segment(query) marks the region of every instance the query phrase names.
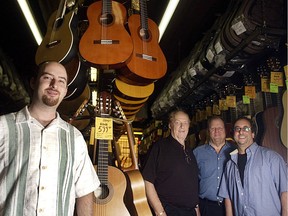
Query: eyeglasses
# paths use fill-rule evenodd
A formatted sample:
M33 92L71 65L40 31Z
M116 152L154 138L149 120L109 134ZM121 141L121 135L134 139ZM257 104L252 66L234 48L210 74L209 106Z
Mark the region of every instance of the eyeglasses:
M224 128L220 127L216 128L209 128L210 133L211 132L218 131L219 132L223 132L224 130Z
M191 162L191 159L187 152L186 151L184 147L183 149L185 157L185 159L188 165L189 164L190 166Z
M234 132L240 132L242 129L243 132L247 132L251 131L251 127L245 126L242 128L238 127L234 127Z

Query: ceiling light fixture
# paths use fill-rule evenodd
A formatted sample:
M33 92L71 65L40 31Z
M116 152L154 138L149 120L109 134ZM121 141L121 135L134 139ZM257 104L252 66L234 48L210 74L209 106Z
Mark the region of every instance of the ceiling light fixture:
M42 38L43 39L39 29L36 23L30 8L29 3L25 0L17 0L18 3L23 13L33 35L38 45L42 42Z
M180 0L170 0L163 16L159 25L159 41L160 41L170 21L171 17L172 17L175 10Z

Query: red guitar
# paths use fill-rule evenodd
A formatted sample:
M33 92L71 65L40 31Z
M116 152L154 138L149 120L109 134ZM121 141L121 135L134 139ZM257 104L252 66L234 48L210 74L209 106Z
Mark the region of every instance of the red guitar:
M158 43L159 37L159 32L157 24L147 17L147 11L146 0L140 0L140 11L141 15L137 14L131 15L128 20L128 26L130 31L134 46L133 53L131 57L124 68L120 71L119 78L128 83L138 85L145 85L149 84L158 79L162 78L166 73L167 68L167 64L166 59Z
M105 69L112 68L118 68L122 66L127 60L131 56L133 48L133 44L130 36L124 27L124 23L126 19L126 8L120 3L114 1L108 0L103 0L90 4L87 10L87 16L89 21L89 25L87 29L81 38L79 46L79 51L82 57L87 61L97 66Z

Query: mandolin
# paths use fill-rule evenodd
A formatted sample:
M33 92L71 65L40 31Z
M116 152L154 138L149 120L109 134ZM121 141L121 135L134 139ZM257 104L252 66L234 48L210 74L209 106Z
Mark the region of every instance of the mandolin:
M124 65L128 58L132 55L133 45L131 38L129 34L126 30L124 26L126 19L126 8L122 4L115 1L109 0L102 0L90 4L87 10L87 16L89 23L88 27L82 36L80 40L79 46L79 50L80 54L84 60L91 64L104 69L114 68L118 68Z
M130 84L139 85L146 85L151 83L161 78L166 74L167 68L167 64L166 59L160 47L158 42L159 38L159 32L157 24L152 20L148 18L146 0L140 0L140 14L134 14L129 17L128 21L128 25L132 40L134 46L132 55L127 62L125 67L121 68L118 78Z
M65 63L75 56L77 56L77 47L78 43L77 32L77 24L78 22L76 14L75 16L76 9L71 9L73 10L67 12L67 6L66 8L67 0L61 0L58 9L50 16L47 27L47 31L41 43L37 49L35 57L35 61L37 65L41 64L42 62L49 61L55 61Z

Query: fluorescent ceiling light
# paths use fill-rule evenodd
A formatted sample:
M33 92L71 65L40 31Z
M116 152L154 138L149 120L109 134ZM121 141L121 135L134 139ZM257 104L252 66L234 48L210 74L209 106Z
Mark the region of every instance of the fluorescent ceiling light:
M168 5L162 18L159 26L159 41L160 41L166 29L166 27L167 27L174 12L180 0L170 0Z
M33 16L31 12L30 6L28 4L26 0L17 0L18 3L22 11L29 26L38 45L40 45L42 40L42 36L37 25Z

